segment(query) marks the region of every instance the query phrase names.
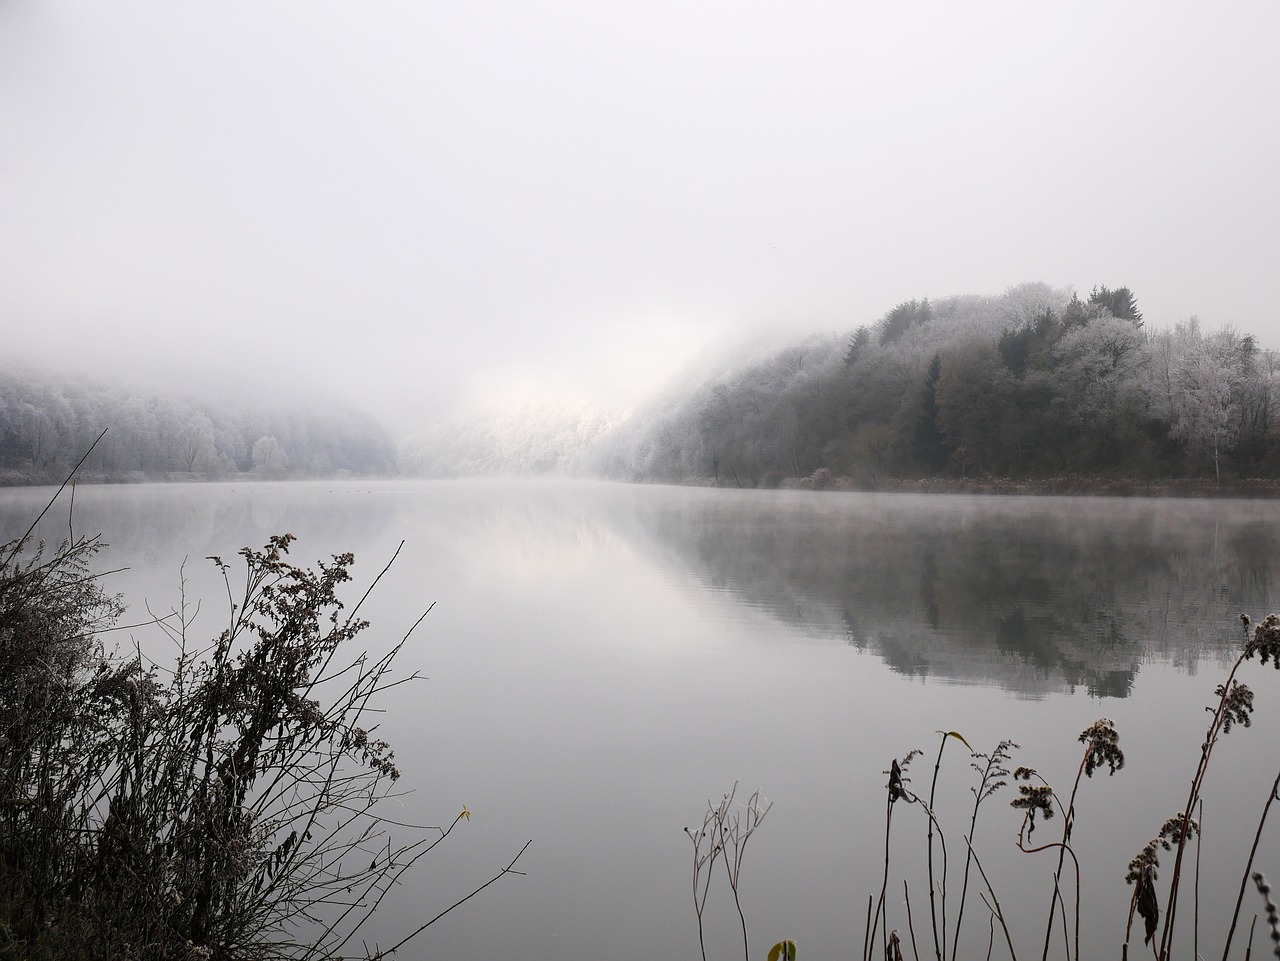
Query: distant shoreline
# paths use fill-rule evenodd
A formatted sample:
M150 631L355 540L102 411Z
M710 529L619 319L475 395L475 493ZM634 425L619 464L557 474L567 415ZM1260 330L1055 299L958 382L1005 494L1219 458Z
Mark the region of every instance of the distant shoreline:
M1280 498L1280 478L1246 478L1225 480L1220 484L1205 478L1183 478L1162 480L1069 475L1044 478L1017 479L1005 478L942 478L908 479L892 478L870 481L847 477L831 477L824 486L815 486L813 477L787 478L778 486L782 489L824 491L1003 495L1201 498ZM732 487L721 483L713 486Z
M706 477L673 480L564 477L560 479L615 481L642 485L655 484L735 490L789 490L823 492L950 494L1037 496L1078 496L1255 499L1280 499L1280 478L1232 478L1218 484L1207 478L1150 479L1071 475L1040 478L883 478L874 480L832 475L822 478L812 475L805 477L787 477L772 485L737 484L730 480ZM284 483L323 480L444 480L398 474L339 472L332 474L267 477L250 473L213 476L182 472L129 472L110 474L92 472L76 475L78 485L123 486L142 484L162 484L260 482ZM57 486L66 476L32 476L13 471L0 471L0 488ZM529 480L557 479L557 475L528 475ZM490 479L479 477L447 478L460 481Z
M124 486L142 484L170 484L256 482L283 482L323 480L351 480L394 479L400 475L386 473L360 473L344 470L331 473L270 476L248 472L225 474L202 474L198 472L153 472L133 471L108 473L82 470L75 475L75 482L81 486ZM0 488L57 486L67 479L65 473L48 472L28 473L11 470L0 470Z

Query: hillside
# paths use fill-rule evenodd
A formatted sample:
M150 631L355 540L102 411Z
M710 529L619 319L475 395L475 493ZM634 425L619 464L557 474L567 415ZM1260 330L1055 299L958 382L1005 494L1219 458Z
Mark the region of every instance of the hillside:
M994 296L969 295L901 302L876 321L841 336L815 336L746 351L693 384L675 387L630 411L512 412L505 418L444 423L405 446L406 463L428 476L498 473L561 473L641 481L714 483L745 487L776 486L788 478L843 476L861 488L920 478L1032 480L1070 476L1167 480L1266 477L1280 469L1280 438L1274 422L1279 356L1230 326L1208 332L1193 318L1161 330L1147 326L1135 295L1127 288L1095 287L1087 298L1042 284L1023 284Z
M246 475L267 478L328 476L341 472L380 474L395 470L394 444L374 418L332 395L289 392L265 385L218 381L174 383L144 387L105 379L90 379L27 366L10 366L0 369L0 484L46 483L61 480L105 428L107 432L78 475L83 480L138 480L180 477L215 479Z

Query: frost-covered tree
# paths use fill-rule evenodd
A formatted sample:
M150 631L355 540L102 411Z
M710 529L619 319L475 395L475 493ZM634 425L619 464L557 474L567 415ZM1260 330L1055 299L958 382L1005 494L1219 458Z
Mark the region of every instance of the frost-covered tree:
M203 384L193 381L151 388L0 363L0 481L28 483L60 480L106 428L107 432L82 467L81 479L161 474L176 471L214 477L252 469L252 442L273 435L290 454L289 473L346 470L377 474L394 468L394 451L384 430L369 416L325 395L237 391L220 382Z
M1123 459L1126 448L1136 443L1136 431L1146 407L1146 397L1142 387L1141 373L1147 361L1144 338L1132 322L1104 314L1089 321L1086 325L1067 330L1054 347L1052 382L1055 390L1057 418L1064 427L1077 467L1093 467Z
M274 478L282 477L287 471L289 460L287 453L275 436L263 436L254 442L252 450L253 471L263 477Z
M1252 337L1245 337L1247 356L1245 364L1245 379L1239 391L1239 410L1240 427L1237 445L1237 457L1255 464L1264 459L1273 440L1278 391L1280 387L1280 355L1275 351L1257 349Z
M1232 450L1239 435L1241 397L1253 351L1252 338L1242 338L1234 328L1226 327L1204 337L1188 339L1185 343L1186 350L1177 360L1173 374L1172 417L1171 434L1184 444L1189 453L1210 457L1214 467L1215 479L1221 481L1221 458Z

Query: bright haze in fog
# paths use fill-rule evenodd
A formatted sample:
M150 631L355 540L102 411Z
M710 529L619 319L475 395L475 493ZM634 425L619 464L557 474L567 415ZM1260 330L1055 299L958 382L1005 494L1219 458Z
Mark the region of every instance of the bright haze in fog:
M0 6L0 298L6 355L128 372L236 366L258 376L329 383L406 429L459 403L553 389L616 403L635 399L700 352L745 333L849 330L911 297L998 292L1019 281L1132 287L1153 326L1198 314L1207 326L1230 322L1280 348L1274 281L1280 217L1279 4L1174 2L1042 4L627 2L140 3L135 0L8 0Z

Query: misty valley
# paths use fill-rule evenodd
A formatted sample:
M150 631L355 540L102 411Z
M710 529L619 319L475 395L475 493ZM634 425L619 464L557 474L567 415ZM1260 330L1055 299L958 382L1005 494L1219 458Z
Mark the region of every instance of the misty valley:
M994 296L971 295L907 301L849 332L731 343L637 403L623 407L531 393L499 403L395 414L420 425L398 435L331 386L302 389L202 374L142 384L19 366L0 369L0 484L58 483L81 460L80 481L382 477L566 476L746 488L982 490L1001 485L1056 492L1274 491L1280 455L1276 411L1280 356L1232 325L1206 330L1194 317L1162 329L1148 327L1132 290L1100 286L1083 300L1070 290L1029 282Z
M828 961L1062 961L1280 958L1280 522L1280 315L1269 281L1277 263L1280 3L959 4L670 2L309 3L0 1L0 961Z
M700 824L707 804L739 782L747 795L759 786L774 806L752 841L740 892L754 957L782 937L796 938L802 957L850 956L862 945L869 898L881 891L886 772L915 747L926 753L905 771L912 791L928 789L940 731L957 731L977 753L1014 740L1012 764L1031 765L1065 794L1079 762L1079 733L1104 716L1114 722L1127 762L1113 777L1100 773L1080 787L1072 845L1082 868L1083 957L1116 956L1125 937L1126 865L1183 802L1215 691L1242 645L1241 612L1258 619L1279 605L1280 511L1269 501L982 497L709 489L564 481L322 481L270 483L250 479L233 483L87 486L41 522L41 536L100 530L110 546L99 559L107 590L124 594L133 626L187 602L193 637L213 638L226 622L226 592L213 561L288 530L294 564L354 551L354 601L405 544L360 611L373 625L359 640L374 656L389 648L433 601L435 606L400 653L395 673L426 678L386 693L375 730L395 748L397 821L432 825L470 814L407 882L392 889L362 939L385 947L489 877L532 837L519 869L427 930L413 949L439 956L559 959L697 957L699 936L690 895L690 842L683 829ZM1245 680L1258 694L1253 724L1223 739L1204 793L1205 853L1198 890L1201 943L1221 945L1260 806L1275 775L1280 676L1252 665ZM1055 856L1016 850L1021 817L1011 783L985 806L973 840L1021 953L1039 952ZM910 877L917 938L923 938L925 833L911 808L897 812L887 920L906 940L901 877ZM947 827L954 913L974 773L956 742L938 784L940 825ZM741 957L737 916L718 880L705 911L708 957ZM3 531L21 533L51 494L48 489L11 489L0 503ZM959 957L985 956L992 919L972 891ZM138 625L114 636L160 666L173 656L172 640ZM1265 836L1258 862L1275 864L1280 846ZM1051 841L1060 824L1048 820L1032 837Z
M1255 664L1280 655L1274 564L1280 539L1277 355L1230 326L1209 332L1193 319L1152 330L1129 288L1060 289L1025 283L997 295L906 301L851 332L730 345L627 408L537 396L434 415L399 435L337 389L171 372L144 384L23 366L0 368L0 502L6 551L0 578L9 794L0 804L0 873L20 942L52 956L78 941L188 943L193 960L218 943L237 956L336 957L358 942L369 958L421 949L448 957L579 959L757 955L796 940L806 957L893 955L905 945L944 961L1002 949L1015 958L1043 937L1079 961L1155 938L1158 957L1187 934L1223 945L1257 906L1237 894L1256 816L1275 800L1276 695ZM1194 917L1178 910L1178 881L1195 853ZM1183 498L1016 496L1026 492L1180 493ZM73 481L26 541L21 536L61 482ZM79 853L86 830L102 835L96 859ZM1258 828L1260 864L1280 851Z

